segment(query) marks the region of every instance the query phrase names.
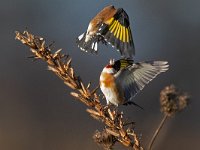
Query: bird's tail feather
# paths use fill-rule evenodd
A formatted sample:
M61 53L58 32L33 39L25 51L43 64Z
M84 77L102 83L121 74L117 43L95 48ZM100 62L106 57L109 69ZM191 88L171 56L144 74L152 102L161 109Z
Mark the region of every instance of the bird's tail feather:
M86 34L87 33L84 33L82 34L78 37L76 42L78 45L78 46L81 50L86 52L97 53L98 49L98 47L99 37L97 36L93 36L89 41L85 42Z

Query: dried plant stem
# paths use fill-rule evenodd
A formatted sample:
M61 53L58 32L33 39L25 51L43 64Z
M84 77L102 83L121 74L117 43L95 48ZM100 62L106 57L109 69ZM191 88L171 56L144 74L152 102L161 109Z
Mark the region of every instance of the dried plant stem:
M161 130L164 124L168 117L165 113L158 127L154 133L152 138L151 139L150 144L149 142L148 150L152 150L152 145L153 147L154 142L156 139L156 138Z
M104 123L106 129L103 132L95 134L95 140L109 150L117 142L118 142L127 147L131 148L135 150L141 150L143 149L140 145L139 139L134 130L134 127L128 124L126 118L125 120L123 116L123 112L118 111L118 110L103 106L100 102L100 96L98 96L97 91L99 88L99 84L95 89L91 90L90 88L91 82L86 85L82 82L81 77L76 75L74 69L71 65L72 60L69 55L61 54L61 49L54 52L50 49L51 45L47 46L46 47L44 38L30 34L28 31L24 31L23 33L16 31L16 39L20 41L24 44L28 46L33 54L32 58L36 59L40 59L46 62L49 70L53 72L59 77L60 77L67 86L72 89L71 95L83 103L88 107L87 112L94 118Z

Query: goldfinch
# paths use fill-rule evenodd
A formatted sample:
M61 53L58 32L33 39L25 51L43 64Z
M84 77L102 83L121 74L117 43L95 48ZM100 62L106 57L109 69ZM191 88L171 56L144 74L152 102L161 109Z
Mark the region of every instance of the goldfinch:
M126 12L121 8L116 9L114 6L111 5L106 7L97 14L90 22L87 31L79 36L77 39L77 43L79 48L84 51L93 53L97 53L98 49L98 44L100 41L105 44L109 43L110 44L115 48L120 51L122 57L125 58L132 58L135 53L135 50L131 31L130 27L129 18Z
M133 104L139 106L132 101L132 100L135 95L140 91L153 79L159 74L163 72L167 71L169 66L167 61L148 61L136 63L133 62L133 60L122 59L115 61L111 60L109 64L105 66L100 76L100 88L106 99L108 105L110 103L116 105L116 106L120 105L124 105Z

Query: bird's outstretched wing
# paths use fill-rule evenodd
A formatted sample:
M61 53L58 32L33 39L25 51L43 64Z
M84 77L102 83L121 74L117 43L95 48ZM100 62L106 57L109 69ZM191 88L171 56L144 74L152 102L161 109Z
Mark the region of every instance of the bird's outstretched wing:
M107 42L120 51L121 55L125 58L132 58L135 53L135 50L132 35L130 27L129 18L126 12L121 8L119 8L115 14L108 20L102 23L102 24L99 29L98 34L102 35Z
M116 81L121 87L124 92L124 94L126 101L131 100L137 93L143 89L145 85L146 85L159 74L168 70L169 64L168 66L168 62L164 61L148 61L144 62L138 63L128 66L127 68L121 70L115 75Z

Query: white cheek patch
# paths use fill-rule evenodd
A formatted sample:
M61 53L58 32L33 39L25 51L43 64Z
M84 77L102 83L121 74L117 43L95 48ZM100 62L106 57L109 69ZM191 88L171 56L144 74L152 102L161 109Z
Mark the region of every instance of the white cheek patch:
M110 74L113 74L114 73L114 69L112 68L106 68L106 66L103 70L103 72Z

